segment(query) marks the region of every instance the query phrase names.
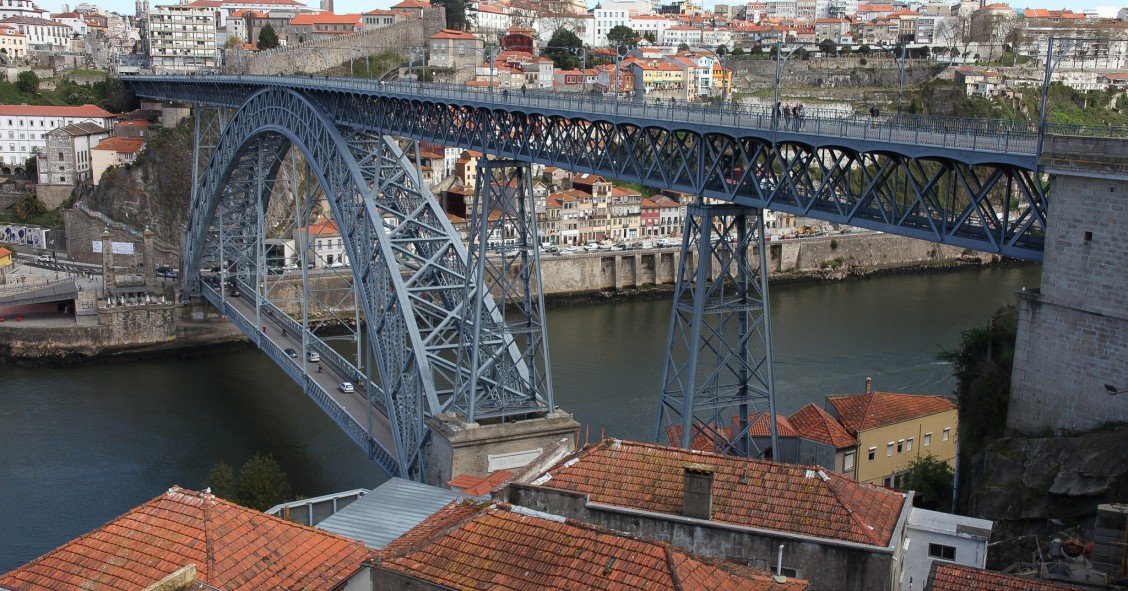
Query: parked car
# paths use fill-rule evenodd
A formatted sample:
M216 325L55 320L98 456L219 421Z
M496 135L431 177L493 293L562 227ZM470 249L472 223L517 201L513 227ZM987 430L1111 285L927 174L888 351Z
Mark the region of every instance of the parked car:
M340 261L336 261L328 265L329 268L341 268L345 267L344 263Z
M351 382L343 382L338 387L341 392L346 393L352 393L356 390Z
M284 348L284 353L291 358L296 359L297 357L297 353L295 349L291 348L286 348L285 350Z
M318 352L314 351L308 351L306 356L308 362L320 362L320 356Z
M49 255L43 254L45 255L40 255L36 258L37 262L44 262L48 263L52 261L52 259L50 255Z

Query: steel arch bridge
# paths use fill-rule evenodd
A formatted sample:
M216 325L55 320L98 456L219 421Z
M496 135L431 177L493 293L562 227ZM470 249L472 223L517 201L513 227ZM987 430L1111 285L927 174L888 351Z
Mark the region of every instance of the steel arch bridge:
M769 209L1026 259L1041 260L1048 209L1048 180L1037 170L1038 133L1022 123L908 117L890 122L816 113L786 126L769 112L613 101L548 94L498 95L456 87L301 77L127 77L137 95L196 106L198 152L210 151L210 159L197 178L186 236L185 295L201 294L222 310L292 377L389 474L423 480L428 419L450 412L483 419L542 414L554 411L540 297L539 259L535 248L492 272L509 289L495 302L485 281L491 231L486 220L476 222L469 252L393 136L477 150L516 163L541 163L696 195L683 243L655 438L664 433L681 446L749 455L776 449L770 327L761 210ZM270 302L268 260L263 244L273 195L286 183L298 219L308 225L313 182L319 186L344 241L356 310L362 311L369 330L356 332L357 362L348 361L314 332L303 307L310 294L305 257L311 246L302 243L303 320L295 321ZM517 191L483 203L510 203L515 226L527 226L519 245L536 247L535 222L520 218L532 210ZM297 361L286 344L320 353L332 376ZM507 317L505 303L522 291L513 277L524 278L523 322ZM213 111L214 146L200 133L201 111ZM766 412L771 439L756 441L751 433ZM488 188L528 186L519 174L488 184ZM351 396L332 387L337 380L354 380L362 393ZM256 294L253 302L228 297L231 289ZM305 176L297 174L292 149L300 154ZM750 247L759 244L759 265L749 255ZM714 277L697 260L720 268ZM200 272L211 264L218 276Z
M504 324L503 312L487 293L475 298L467 290L467 251L448 220L394 140L366 130L339 127L303 95L285 89L265 89L250 96L226 124L199 179L186 228L185 285L187 294L204 293L260 343L368 453L389 474L421 480L424 470L422 450L427 433L423 418L455 410L476 419L547 412L553 408L550 391L536 386L538 370L512 338L477 339L475 349L490 361L470 369L469 355L461 355L458 331L469 301L476 317ZM262 249L266 218L290 149L300 152L309 172L306 189L315 181L323 190L351 265L357 307L368 323L367 342L373 362L366 373L336 353L313 334L308 325L291 320L259 296L267 260ZM366 403L360 412L344 412L349 402L318 380L279 349L300 334L303 351L316 349L333 375L356 383ZM231 305L226 292L239 289L256 294L254 307ZM215 264L221 280L210 284L200 269ZM267 325L284 340L280 343L269 342ZM466 389L471 374L477 383Z

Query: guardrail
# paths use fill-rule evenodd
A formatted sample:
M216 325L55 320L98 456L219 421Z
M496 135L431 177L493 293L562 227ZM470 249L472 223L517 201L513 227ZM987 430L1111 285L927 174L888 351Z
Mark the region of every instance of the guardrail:
M329 90L342 89L376 93L415 100L429 98L550 109L576 114L591 114L643 118L679 123L727 125L767 132L807 134L963 149L1003 151L1007 153L1032 155L1037 148L1038 122L1023 120L993 120L906 114L877 117L851 111L812 108L804 110L802 117L789 119L775 114L770 106L720 105L698 105L653 99L618 99L591 95L535 90L524 92L495 91L451 84L401 81L383 82L365 79L288 76L248 76L145 76L138 80L198 83L208 81L236 84L252 83L267 86L302 86ZM1046 126L1046 133L1108 137L1128 137L1128 127L1053 124Z

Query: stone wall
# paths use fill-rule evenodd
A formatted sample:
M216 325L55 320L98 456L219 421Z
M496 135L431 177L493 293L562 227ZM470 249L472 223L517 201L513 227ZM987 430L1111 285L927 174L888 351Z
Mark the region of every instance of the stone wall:
M168 342L175 337L174 318L175 308L173 304L98 309L98 324L69 327L31 327L6 323L0 326L0 357L20 358L25 361L46 360L88 359L119 349L123 350L143 345L154 345Z
M67 243L67 252L71 259L83 263L102 264L102 254L93 252L93 242L101 242L101 235L106 227L103 221L91 217L83 212L76 209L65 209L61 211ZM137 256L115 255L115 266L126 266L135 265L141 261L142 240L116 228L111 228L112 240L118 242L133 242ZM157 264L167 264L159 260Z
M425 45L427 39L426 24L421 19L409 19L387 27L329 39L319 39L258 52L250 52L234 49L225 50L224 64L226 73L235 73L265 75L305 73L316 73L338 66L352 59L360 59L364 54L373 55L388 50L401 50L408 47Z
M54 209L60 207L70 196L74 189L74 184L44 184L42 183L37 185L35 190L37 198L45 204L48 209Z
M1070 137L1049 137L1044 147L1042 162L1052 176L1053 209L1047 230L1041 290L1020 293L1019 320L1007 426L1024 432L1087 430L1109 421L1128 421L1128 407L1123 396L1109 396L1104 384L1128 390L1128 276L1122 267L1128 258L1128 177L1128 143L1118 139Z

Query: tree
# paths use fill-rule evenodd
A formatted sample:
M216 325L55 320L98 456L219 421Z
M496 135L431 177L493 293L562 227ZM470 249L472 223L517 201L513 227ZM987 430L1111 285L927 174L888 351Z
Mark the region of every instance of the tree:
M933 507L944 512L950 509L954 480L954 470L950 464L935 457L930 453L910 462L906 470L902 475L901 488L915 491L919 497L918 503L923 507Z
M941 351L937 358L951 364L957 382L956 391L960 422L960 441L962 450L971 457L993 440L1002 436L1005 430L1018 318L1017 306L1009 305L998 308L990 318L986 327L974 328L962 332L959 346L954 349Z
M290 499L291 495L290 486L286 475L271 455L256 454L244 464L241 470L238 492L238 499L240 504L262 511Z
M235 501L237 497L238 489L238 483L233 469L223 461L214 466L202 484L202 487L210 488L212 493L218 497L226 500Z
M14 206L17 219L22 222L29 222L42 215L47 211L46 205L42 201L38 199L34 193L28 193L19 199Z
M257 43L256 45L258 49L263 50L275 48L279 46L279 42L277 34L272 26L268 23L260 30Z
M678 47L678 52L687 52L691 50L690 46L689 45L685 43L681 43Z
M862 44L858 49L858 53L864 56L869 56L872 52L872 48L867 44Z
M824 57L828 57L832 55L836 54L837 45L835 41L829 38L824 40L818 44L821 52L823 53Z
M38 90L39 78L35 72L30 70L26 70L18 74L16 84L18 90L24 94L35 94Z
M242 46L246 43L242 38L237 35L230 35L224 44L224 49L229 49Z
M37 156L33 155L25 160L24 168L25 172L29 177L33 179L37 177L38 169L38 160Z
M558 69L569 70L581 67L582 63L579 53L579 49L583 48L583 42L576 34L569 30L561 28L554 32L543 53L544 56L553 61L554 67Z
M637 33L629 27L622 25L617 25L610 30L606 35L609 46L614 47L630 45L634 45L638 37Z
M105 89L105 96L104 107L109 111L118 113L131 111L139 107L139 102L131 89L124 85L120 79L111 77L107 79Z
M738 59L744 56L745 52L743 48L739 47L735 47L732 51L732 57Z

